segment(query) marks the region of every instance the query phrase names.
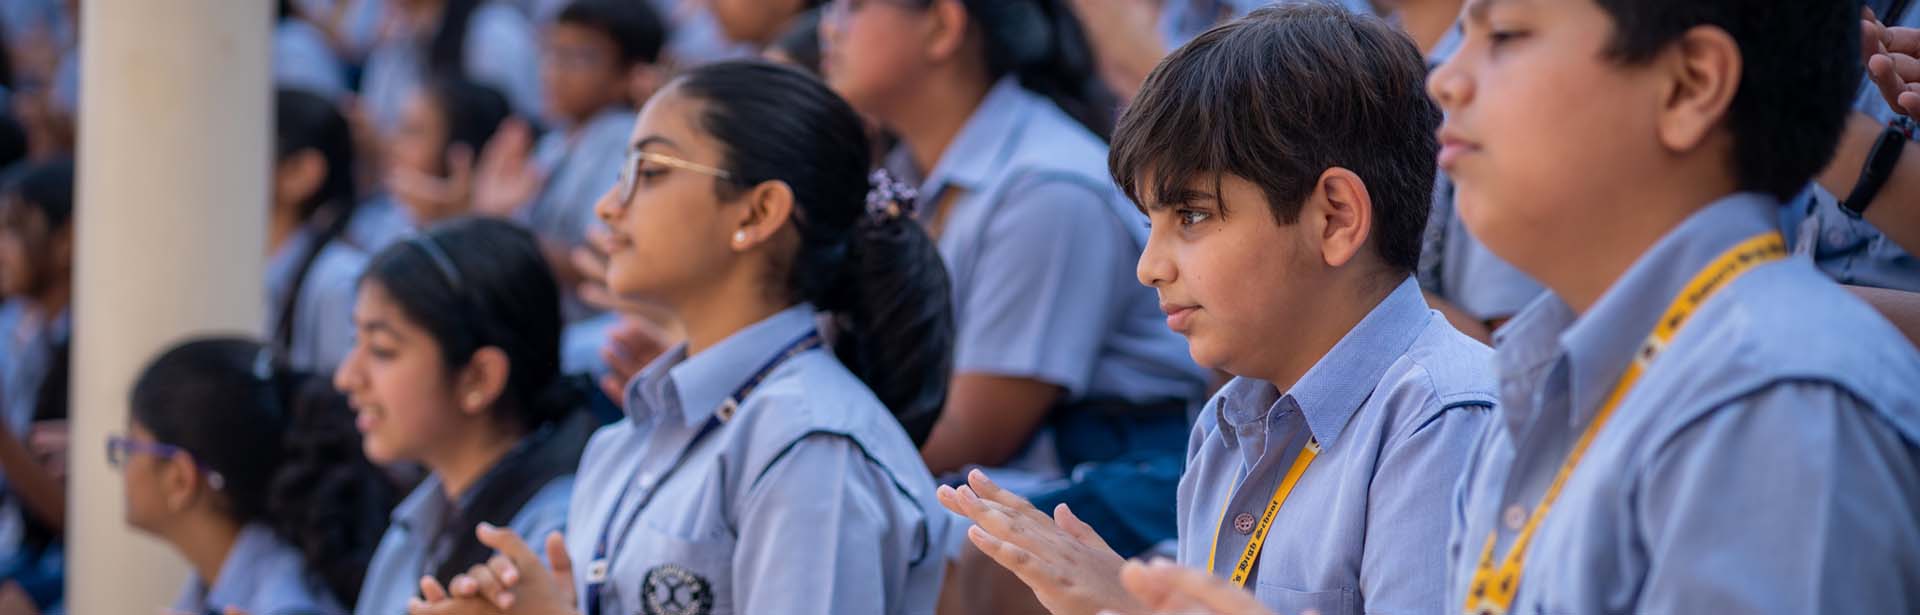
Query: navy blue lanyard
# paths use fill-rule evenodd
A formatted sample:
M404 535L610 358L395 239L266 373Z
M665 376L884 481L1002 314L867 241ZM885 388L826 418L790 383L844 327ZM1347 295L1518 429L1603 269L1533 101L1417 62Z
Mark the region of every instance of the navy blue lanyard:
M621 526L622 531L609 550L609 543L618 513L632 489L634 480L630 477L614 500L606 522L598 536L588 568L586 592L586 615L601 615L602 589L609 580L611 571L611 554L622 550L634 523L657 489L653 488L643 493ZM792 341L760 368L729 396L678 454L673 462L655 483L654 487L662 486L670 474L683 464L690 453L704 438L732 417L744 399L779 366L789 359L802 353L823 346L823 341L817 330L810 330L805 334Z

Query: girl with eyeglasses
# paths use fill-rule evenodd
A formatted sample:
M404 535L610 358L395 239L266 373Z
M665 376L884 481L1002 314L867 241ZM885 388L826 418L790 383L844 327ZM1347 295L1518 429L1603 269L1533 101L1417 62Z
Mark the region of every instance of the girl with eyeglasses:
M108 440L108 461L124 475L127 523L168 543L188 561L193 574L172 608L184 613L223 613L232 608L253 614L336 615L352 602L395 491L390 482L361 455L345 402L320 380L287 370L264 344L242 339L214 338L187 342L160 355L141 373L132 390L130 418L126 433Z
M601 200L598 211L615 233L606 280L614 292L664 306L685 324L688 340L641 371L624 392L625 419L599 430L583 457L565 536L549 536L540 550L506 533L483 529L480 535L501 554L454 582L450 598L429 582L428 603L414 614L489 612L604 615L645 613L931 614L944 572L949 519L933 498L933 482L915 450L944 402L952 332L945 271L931 241L914 221L905 188L869 176L871 159L860 117L825 85L795 68L760 62L727 62L700 67L669 83L642 111L633 135L633 153L619 185ZM552 567L539 565L536 549L551 557Z

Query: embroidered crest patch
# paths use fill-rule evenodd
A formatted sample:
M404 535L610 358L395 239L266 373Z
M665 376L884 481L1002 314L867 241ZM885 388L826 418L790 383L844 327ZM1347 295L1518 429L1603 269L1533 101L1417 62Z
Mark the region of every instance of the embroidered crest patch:
M710 582L686 569L675 565L668 564L656 567L647 572L642 583L642 600L643 612L647 615L709 615L713 612L714 598Z

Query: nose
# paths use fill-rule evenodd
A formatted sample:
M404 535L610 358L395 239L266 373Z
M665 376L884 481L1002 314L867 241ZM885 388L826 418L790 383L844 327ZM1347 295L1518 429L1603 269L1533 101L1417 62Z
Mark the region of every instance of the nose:
M1430 73L1427 83L1428 94L1444 111L1451 112L1467 104L1473 95L1473 83L1466 73L1464 53L1456 53L1453 57Z
M618 195L620 189L617 185L607 189L596 202L594 206L594 212L601 221L609 226L613 226L618 219L621 212L624 208L624 203L619 202Z
M357 343L347 354L333 374L332 382L337 391L350 394L357 390L360 380L358 376L361 351Z
M1155 224L1150 229L1147 241L1136 266L1136 277L1141 284L1155 288L1161 288L1175 279L1177 275L1177 269L1169 253L1171 248L1166 245L1169 241L1160 224Z

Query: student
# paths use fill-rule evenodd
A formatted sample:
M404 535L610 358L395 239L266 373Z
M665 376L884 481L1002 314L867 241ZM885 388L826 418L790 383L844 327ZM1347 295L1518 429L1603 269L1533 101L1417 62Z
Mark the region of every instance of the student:
M834 2L822 22L825 74L838 92L901 139L887 166L920 176L921 220L936 238L953 279L957 330L954 380L945 413L921 452L935 475L955 475L969 466L1013 466L1028 476L1021 489L1051 501L1073 501L1124 555L1135 555L1174 537L1173 497L1190 410L1205 397L1205 377L1188 357L1184 342L1165 327L1152 292L1126 273L1145 243L1145 228L1104 169L1111 106L1090 73L1077 28L1055 0L919 0L900 2ZM982 588L967 595L999 594Z
M757 49L763 49L773 44L796 20L811 9L827 4L829 0L713 0L706 3L722 34L734 42L746 44Z
M582 465L568 535L545 541L555 569L540 566L525 543L490 530L480 531L504 556L455 583L457 595L508 599L510 613L680 613L899 614L931 612L944 571L949 518L933 500L933 482L913 447L939 411L946 384L952 328L943 268L933 245L886 185L869 196L870 155L859 115L823 85L796 69L757 61L705 65L670 83L641 111L628 168L598 210L617 234L607 279L614 292L659 302L683 320L690 340L651 364L627 388L626 418L596 434ZM464 612L470 597L440 600L415 614Z
M313 23L302 17L294 7L294 0L280 0L278 4L277 20L273 37L273 80L277 87L301 89L337 101L348 92L346 81L348 75L327 42L324 32Z
M1147 211L1153 229L1136 271L1140 282L1157 289L1168 326L1186 336L1196 362L1236 375L1207 405L1193 426L1178 492L1179 564L1206 570L1279 613L1439 612L1444 608L1446 506L1472 444L1490 421L1495 392L1488 348L1463 335L1428 307L1413 276L1430 203L1438 112L1421 88L1426 71L1412 42L1382 20L1314 2L1266 8L1207 32L1174 52L1148 77L1117 129L1111 165L1115 179ZM946 506L977 521L973 543L1020 576L1055 614L1138 608L1119 584L1122 558L1068 505L1053 507L1053 519L975 472L968 487L940 490ZM1289 57L1284 64L1247 59Z
M505 98L492 88L462 79L446 78L435 80L409 97L399 127L385 140L385 183L391 198L405 214L411 230L429 227L442 221L473 213L474 173L477 158L512 112Z
M40 460L32 440L48 421L66 420L67 366L71 337L74 164L64 160L31 165L19 171L0 200L0 293L12 298L4 325L0 325L0 474L5 480L0 502L0 578L23 587L42 610L59 603L62 593L63 530L66 513L66 493L62 477Z
M401 31L376 46L369 54L362 83L363 109L381 135L390 135L399 125L407 98L422 85L434 79L457 78L484 84L505 94L514 112L524 117L542 117L537 44L534 30L524 16L507 4L485 0L387 0L389 18Z
M548 118L555 127L535 141L526 122L509 121L485 150L476 170L475 210L524 220L539 239L565 290L574 289L582 279L570 265L569 252L584 245L587 231L599 222L593 218L593 205L623 162L635 115L628 88L637 72L661 76L660 55L667 34L660 18L646 4L632 0L574 0L561 9L545 33L542 77ZM565 319L571 323L594 313L567 291Z
M351 322L341 316L351 311L357 280L365 266L368 252L352 243L346 233L355 217L357 200L353 177L354 155L348 123L327 99L298 89L280 89L275 96L276 152L269 217L267 279L268 322L265 328L277 350L296 369L327 372L340 363L352 343Z
M1797 193L1833 156L1860 76L1859 7L1853 3L1776 4L1764 12L1736 0L1561 2L1473 0L1466 10L1464 46L1430 78L1429 90L1447 113L1439 162L1457 182L1461 214L1493 251L1543 283L1551 291L1506 325L1497 354L1503 397L1500 419L1477 446L1455 505L1449 608L1475 612L1892 613L1920 610L1920 453L1920 356L1887 322L1804 260L1790 259L1778 229L1779 202Z
M343 613L356 592L394 489L359 452L343 400L320 381L286 370L266 345L238 338L209 338L187 342L165 352L145 368L133 387L128 432L108 440L109 460L124 473L127 523L168 543L188 561L193 573L172 609L181 612L328 615Z
M471 533L477 523L495 524L536 539L564 527L575 468L590 425L574 406L576 387L559 376L559 293L531 235L510 223L488 217L452 220L387 248L370 263L351 317L359 333L354 348L333 378L337 388L350 396L368 458L378 463L416 462L431 474L392 511L392 522L375 553L355 613L401 613L417 594L422 574L444 582L490 554Z

